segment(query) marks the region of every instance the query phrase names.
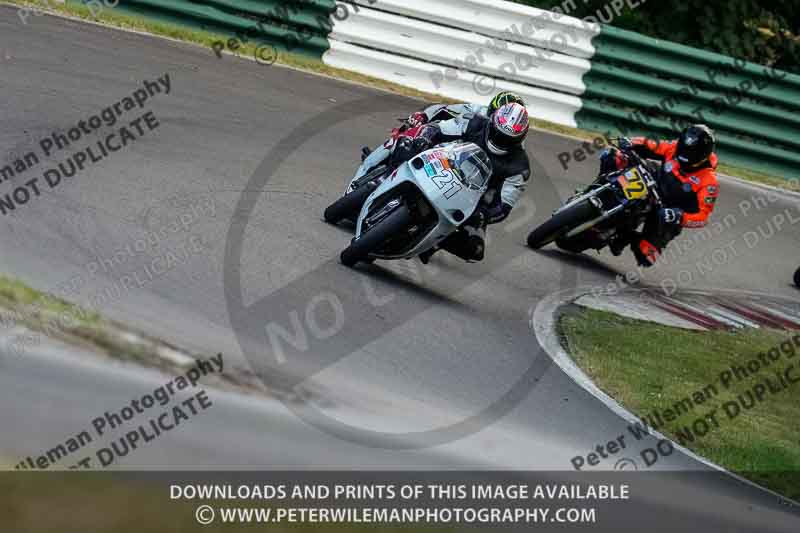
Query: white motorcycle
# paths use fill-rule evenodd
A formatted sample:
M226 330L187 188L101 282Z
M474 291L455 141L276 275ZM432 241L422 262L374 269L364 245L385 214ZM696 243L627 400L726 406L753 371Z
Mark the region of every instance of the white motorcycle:
M410 128L403 127L394 129L388 140L378 150L382 150L387 155L382 163L370 169L364 168L367 164L363 161L356 174L351 180L342 196L325 209L323 217L327 223L336 224L344 220L355 222L367 198L382 182L391 172L392 151L396 148L399 143L415 138L420 132L423 125ZM369 155L364 154L364 160Z
M338 199L325 209L323 216L325 221L332 224L336 224L344 220L355 221L367 199L377 188L385 178L391 170L388 165L382 164L362 176L355 176L348 185L343 196Z
M401 165L378 185L367 198L361 209L356 225L356 234L350 245L340 254L342 264L353 267L359 261L410 259L434 247L457 230L459 226L473 214L487 189L492 170L489 158L483 150L473 143L455 142L441 145L421 153Z

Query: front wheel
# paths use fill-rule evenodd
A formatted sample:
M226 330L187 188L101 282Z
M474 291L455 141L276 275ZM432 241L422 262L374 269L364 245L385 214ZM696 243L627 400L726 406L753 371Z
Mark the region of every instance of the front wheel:
M407 229L412 223L411 214L405 204L400 206L371 228L359 238L352 241L350 245L341 253L340 260L345 266L352 267L360 261L369 261L368 255L375 251L390 238Z
M554 215L530 233L527 240L527 245L533 249L538 249L546 245L551 243L572 229L577 227L597 217L597 209L587 200L586 200Z
M794 276L794 282L797 287L800 287L800 268L798 268L795 273Z

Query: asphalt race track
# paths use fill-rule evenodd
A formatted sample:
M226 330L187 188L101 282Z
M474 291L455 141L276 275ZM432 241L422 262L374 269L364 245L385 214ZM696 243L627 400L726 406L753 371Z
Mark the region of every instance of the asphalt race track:
M178 249L192 238L201 245L167 273L103 302L102 311L202 354L224 353L227 365L267 372L271 388L298 386L307 400L291 410L278 402L220 394L221 408L209 413L158 449L131 456L125 467L458 467L570 471L570 460L617 436L626 426L561 372L539 348L529 323L531 310L552 292L581 285L606 285L635 266L631 254L572 256L552 250L534 252L525 247L526 232L548 215L569 192L592 178L597 161L592 157L563 171L556 154L579 147L576 141L537 130L526 143L535 171L524 203L503 229L494 227L486 263L472 266L439 253L425 270L419 263L381 264L350 270L338 264L338 255L350 238L347 230L322 223L322 210L341 193L362 146L380 143L395 118L421 106L420 102L332 79L229 57L219 60L207 49L48 16L36 17L23 27L10 7L0 7L0 84L4 165L30 150L40 154L39 139L69 128L134 92L145 82L169 73L172 90L123 115L109 133L149 110L158 118L159 127L0 219L0 269L41 288L57 288L80 275L80 301L89 302L126 273L151 263L159 251L126 253L98 269L99 258L109 258L148 231L157 231L183 213L187 224L160 242L160 249ZM769 202L763 190L724 181L714 218L736 220L722 233L644 275L645 283L657 285L673 278L689 289L738 289L788 295L797 263L798 231L788 222L769 239L750 236L789 208L799 218L796 199L784 196ZM117 364L78 371L61 359L42 354L0 365L0 417L3 454L23 455L41 449L93 416L100 405L125 403L141 381L157 382L155 375L124 372ZM290 331L292 313L306 319L309 306L319 310L317 329L325 330L281 370L263 334L273 320ZM96 139L89 136L1 186L3 195ZM229 314L225 277L240 278L248 317ZM721 495L772 505L752 487L734 482L719 488ZM706 469L676 452L652 468ZM732 259L698 271L695 265L713 249L726 248ZM231 256L230 228L243 227L242 257ZM264 175L268 153L283 160L270 177ZM341 316L322 304L334 294ZM250 216L239 202L252 204Z

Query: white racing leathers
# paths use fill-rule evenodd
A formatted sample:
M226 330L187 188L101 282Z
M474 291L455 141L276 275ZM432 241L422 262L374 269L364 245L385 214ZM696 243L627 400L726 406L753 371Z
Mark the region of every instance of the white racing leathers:
M487 145L488 133L491 126L491 120L483 114L467 114L456 118L428 125L423 130L419 136L428 140L431 146L445 142L458 141L473 142L483 149L489 157L492 164L492 172L487 191L476 214L464 223L461 230L453 234L441 244L441 248L465 260L481 261L484 255L486 226L505 220L521 197L530 178L530 162L523 146L518 146L502 154L494 153Z
M484 203L487 209L488 223L496 223L505 219L520 199L530 178L530 163L523 144L503 154L495 154L487 145L488 132L491 124L489 118L484 115L465 115L457 118L429 125L421 135L429 140L432 145L457 140L473 142L483 149L488 155L492 163L493 171L488 190L484 197Z
M435 104L425 108L422 112L426 117L428 123L447 120L460 117L466 115L476 115L474 114L486 115L488 111L488 107L483 105L472 103L464 103L460 104ZM390 138L383 144L374 149L366 159L362 163L353 179L357 179L365 174L372 169L381 164L391 155L395 145L394 141Z

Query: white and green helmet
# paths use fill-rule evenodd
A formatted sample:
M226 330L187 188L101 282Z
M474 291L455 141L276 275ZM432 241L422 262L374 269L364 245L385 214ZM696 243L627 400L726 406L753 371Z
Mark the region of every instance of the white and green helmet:
M525 103L523 98L517 94L509 91L503 91L498 93L490 103L488 107L487 115L491 115L500 108L505 105L513 103L518 103L524 107Z
M509 103L500 107L490 118L491 123L487 129L487 148L496 155L504 155L514 148L522 144L529 131L529 116L525 107L518 103Z

